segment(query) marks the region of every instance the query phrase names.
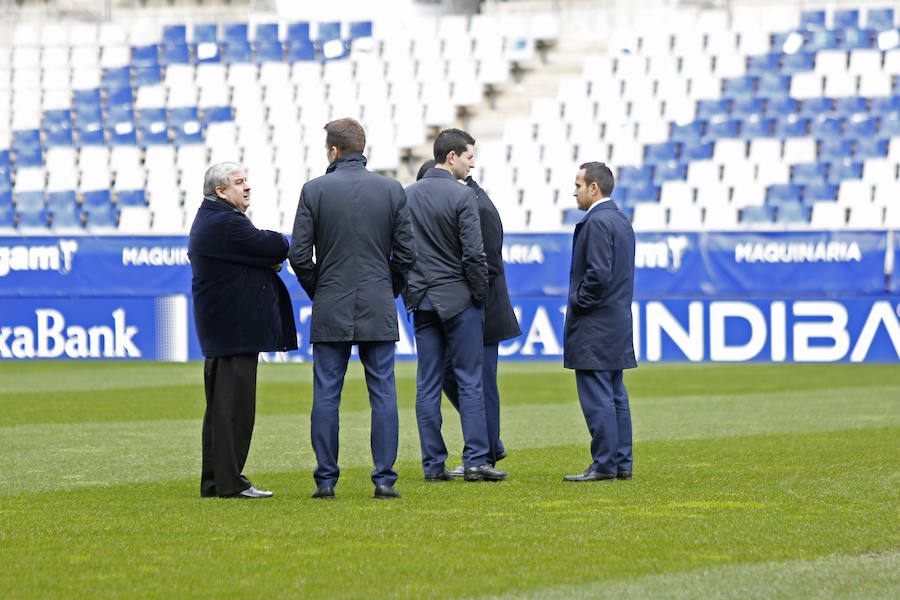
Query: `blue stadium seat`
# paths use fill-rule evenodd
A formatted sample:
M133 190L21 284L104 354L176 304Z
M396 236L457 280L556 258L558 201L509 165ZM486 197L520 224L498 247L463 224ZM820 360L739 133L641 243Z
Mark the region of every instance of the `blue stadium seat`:
M107 208L111 206L111 195L109 189L104 189L102 190L86 191L82 193L82 206L83 210L88 211L100 208Z
M235 43L239 44L248 42L248 23L228 23L223 26L223 33L222 40L226 45Z
M825 21L826 15L824 10L802 10L800 16L800 27L803 29L825 29Z
M695 143L701 140L706 122L702 121L693 121L685 124L671 123L670 140L686 143Z
M838 46L837 32L829 30L808 31L802 50L808 52L815 52L826 49L836 49Z
M829 117L821 117L812 120L810 126L809 134L818 139L826 139L832 137L841 137L845 119Z
M14 130L11 147L12 152L16 154L16 167L40 167L43 163L42 148L40 130Z
M372 37L373 33L372 21L357 21L349 23L349 39L352 40L363 38L368 38Z
M134 70L134 81L135 87L154 85L160 83L162 80L161 69L159 65L136 67Z
M852 138L874 137L878 129L878 119L875 117L861 116L863 118L858 118L856 116L845 119L844 136Z
M132 87L123 87L121 88L115 88L108 90L105 99L105 107L109 110L114 110L120 108L124 109L133 107L134 99L134 93Z
M67 146L71 146L74 144L73 131L70 126L44 130L46 146L49 148L54 147Z
M862 176L863 163L845 159L844 161L831 163L828 175L828 183L838 184L845 179L860 179Z
M814 163L800 163L792 166L791 182L805 185L815 183L824 183L827 173L827 167L826 163L816 162Z
M306 42L310 41L310 26L308 22L297 22L288 24L287 42Z
M15 227L15 213L11 201L8 205L4 201L4 194L0 192L0 228L9 229Z
M849 158L852 153L852 140L836 138L824 139L819 142L818 160L823 163L830 163L842 161Z
M711 121L706 128L705 139L710 140L715 140L723 138L730 138L737 137L740 129L740 121L736 119L729 119L727 120L715 122Z
M659 199L660 187L652 184L644 185L629 186L626 199L626 203L632 206L637 203L644 202L658 202Z
M225 60L228 65L239 63L247 63L252 62L252 48L250 43L246 41L243 42L236 41L225 44Z
M680 146L679 142L663 142L654 144L648 144L645 146L644 161L651 163L659 163L677 159L679 154Z
M778 72L781 54L779 53L769 53L760 55L752 55L748 57L746 73L753 75L759 75L763 73Z
M125 88L131 86L131 68L126 66L119 68L108 68L103 70L102 81L101 85L102 89L107 90L118 88Z
M16 194L15 203L17 213L32 213L46 210L46 197L44 191L29 191Z
M137 132L135 127L133 121L122 121L115 123L111 123L107 130L107 134L110 146L123 145L137 145Z
M563 210L562 225L574 225L578 223L583 219L585 215L584 211L574 208L567 208Z
M261 42L257 44L256 60L259 65L265 62L282 62L284 59L284 48L282 44L276 41L277 42Z
M895 137L900 136L900 111L882 115L880 120L879 135L881 137Z
M837 115L844 116L848 116L855 113L863 113L867 112L867 100L866 98L854 96L855 97L844 97L834 99L834 103L832 112Z
M288 47L288 60L291 62L295 62L314 61L316 58L316 48L313 42L306 40L292 40Z
M853 156L856 161L872 158L879 158L888 156L888 150L889 140L870 137L855 139Z
M198 123L189 122L180 127L173 128L174 136L173 142L176 147L203 143L202 129Z
M47 211L51 217L51 226L55 228L68 228L81 226L81 216L74 189L73 191L52 192L47 195Z
M43 125L45 140L47 147L62 146L71 146L73 142L72 129L72 110L64 109L66 110L49 110L44 113Z
M888 97L871 97L869 111L872 115L878 116L887 114L893 112L900 112L900 96L890 96Z
M318 35L314 41L321 43L341 39L341 23L339 22L320 22L318 26Z
M798 113L799 109L799 101L794 98L787 97L783 98L770 98L765 101L765 117L779 118L791 114Z
M157 125L151 127L140 125L138 127L139 142L144 147L151 145L164 145L169 143L168 129L164 123L161 128Z
M711 141L707 142L699 141L694 141L689 143L682 143L680 157L683 161L705 160L712 159L715 143Z
M156 44L149 44L151 45L133 46L132 49L132 66L153 66L159 64L159 46Z
M640 186L647 186L651 184L653 175L653 167L650 165L642 165L640 166L623 166L619 168L618 176L615 180L617 183L627 187Z
M162 51L162 58L161 62L164 67L172 64L191 64L191 56L189 44L172 44L163 46Z
M26 227L31 228L49 227L49 216L46 210L30 212L32 211L16 212L17 227L20 228Z
M82 125L84 126L76 126L75 131L77 140L76 142L78 147L93 145L105 145L105 137L102 122L98 121L93 123Z
M73 108L77 111L82 108L91 108L95 107L99 109L101 105L101 90L97 88L90 89L74 90L73 93Z
M747 139L767 137L772 137L774 134L776 120L771 118L759 118L757 115L741 120L740 137Z
M717 118L727 119L730 113L729 99L697 99L696 118L699 120L709 120Z
M96 227L101 228L113 228L117 227L118 215L118 211L110 205L104 208L97 207L92 209L84 209L84 217L88 228Z
M657 163L655 167L652 181L654 185L659 186L668 181L686 180L687 170L687 165L676 160L671 160L661 163Z
M795 40L799 40L799 44L802 45L802 41L804 38L804 31L789 30L791 31L781 31L770 34L771 40L770 47L773 52L780 52L787 54L785 49L788 45L792 45L789 49L792 53L796 51L796 47L793 44Z
M162 29L162 34L161 41L163 45L186 44L186 26L183 24L173 24L171 25L164 25Z
M195 44L218 44L218 31L216 23L207 23L205 24L195 24L193 27L193 35L191 41Z
M138 121L139 129L141 133L141 142L143 145L152 144L163 144L168 143L168 118L166 108L141 109Z
M764 98L776 98L787 97L790 89L790 76L773 72L760 74L757 86L757 96Z
M13 208L13 204L11 188L0 188L0 208L7 207Z
M723 82L722 95L735 98L747 97L751 97L755 95L756 84L757 78L749 75L748 76L727 78L723 78Z
M838 48L847 50L871 48L874 40L874 33L870 30L865 29L849 28L841 31L838 44Z
M257 23L254 41L258 43L270 43L279 42L279 28L278 23Z
M170 110L169 123L172 128L179 128L188 122L199 122L199 111L198 107L177 107Z
M826 97L816 97L805 99L801 102L799 114L806 117L817 117L823 114L833 112L833 99Z
M796 73L810 71L814 70L815 53L809 52L798 52L796 53L783 55L781 66L781 72L788 75Z
M620 208L626 205L629 191L628 187L617 180L610 197Z
M772 206L745 206L741 211L740 222L746 224L764 224L773 222L773 217L774 211Z
M116 205L120 208L124 206L146 206L147 204L144 190L129 190L125 191L117 191L117 200Z
M731 109L731 118L746 119L752 116L758 116L763 114L763 108L764 102L762 98L741 98L733 101Z
M836 9L833 14L833 27L836 29L851 29L859 27L859 9Z
M222 106L218 107L208 107L203 110L203 121L204 127L210 123L219 122L225 122L233 120L232 107L230 106Z
M809 220L809 209L802 204L790 203L784 204L778 206L775 212L775 223L788 225L789 224L794 224L807 223Z
M867 11L866 27L879 32L889 30L893 28L894 18L894 12L892 8L879 8L875 9L871 8Z
M790 184L776 184L768 186L766 201L766 205L780 205L788 203L800 203L802 198L802 185L792 183Z
M814 203L820 201L836 201L839 186L834 184L820 182L818 183L811 183L804 186L803 191L803 203L809 207Z

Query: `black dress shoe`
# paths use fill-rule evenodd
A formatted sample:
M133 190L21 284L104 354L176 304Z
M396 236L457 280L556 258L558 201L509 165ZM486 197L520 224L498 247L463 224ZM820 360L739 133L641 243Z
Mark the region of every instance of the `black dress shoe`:
M618 471L616 475L617 479L622 480L631 480L633 476L632 472L633 471L630 470L626 471Z
M506 479L508 475L506 472L496 470L487 463L479 466L466 468L464 472L464 477L465 481L500 481Z
M256 489L256 488L252 486L248 488L231 496L232 497L253 499L262 498L268 498L273 496L273 492L269 491L265 491Z
M455 476L445 469L443 471L438 473L432 474L425 474L424 479L428 482L453 481L455 478Z
M375 487L374 494L374 498L383 499L398 498L402 496L393 486L387 485L379 485Z
M590 481L597 481L612 480L616 479L617 474L613 473L603 473L589 467L586 471L579 475L574 475L564 476L563 481L577 481L581 482Z
M335 495L334 492L334 488L331 486L324 485L317 488L315 492L311 496L311 498L329 499L333 499Z

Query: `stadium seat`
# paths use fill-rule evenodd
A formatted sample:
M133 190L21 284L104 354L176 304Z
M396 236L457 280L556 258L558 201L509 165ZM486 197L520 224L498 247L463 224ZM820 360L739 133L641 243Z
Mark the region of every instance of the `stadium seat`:
M687 165L679 162L675 160L656 164L652 180L655 185L661 185L666 182L673 181L683 181L686 177Z
M146 203L145 191L142 189L137 189L133 190L126 190L118 191L116 195L116 206L120 208L126 206L146 206L147 202Z
M82 228L81 216L74 191L67 191L63 192L52 192L47 195L47 205L46 209L50 216L50 224L53 229L65 229Z
M711 141L707 142L695 141L681 144L680 159L687 161L705 160L712 159L715 143Z
M851 28L846 28L841 31L838 40L838 48L849 50L860 49L867 49L872 47L873 42L875 35L873 31L867 29Z
M189 44L172 44L163 46L162 50L161 65L166 66L177 64L191 64L191 53ZM198 50L198 61L199 59L199 48Z
M726 99L701 99L697 101L696 117L698 120L727 119L730 113L730 100Z
M876 204L869 203L863 204L853 205L849 207L849 213L846 228L863 229L877 229L883 226L884 213L885 211L884 207Z
M679 155L680 148L680 144L676 142L663 142L659 143L646 145L644 158L646 162L655 163L664 162L677 159Z
M817 52L821 50L834 49L838 48L837 31L827 30L808 31L802 49L807 52Z
M734 101L731 107L731 117L744 120L751 117L758 117L762 115L764 111L764 100L761 98L741 98Z
M862 176L862 163L849 160L839 162L831 163L828 175L828 183L838 184L845 179L860 179Z
M808 210L804 205L800 204L789 203L780 205L775 208L774 215L775 223L788 226L808 223Z
M819 139L827 139L843 136L843 129L845 125L845 120L841 118L827 117L821 117L810 120L809 136Z
M846 139L832 139L821 139L819 147L818 160L824 163L829 163L842 161L851 157L853 144L852 140Z
M776 120L771 118L761 118L757 116L752 116L742 120L740 128L740 136L746 139L768 137L774 135Z
M791 182L804 185L812 183L824 183L827 173L827 165L819 162L813 163L802 163L793 165L791 177Z
M858 161L873 158L886 157L888 153L888 140L869 137L855 139L853 157Z
M171 24L162 26L162 32L160 42L165 45L176 44L183 44L187 42L186 33L186 26L183 24Z
M864 114L855 114L845 120L844 135L848 137L856 138L875 137L878 127L878 119Z
M792 75L796 73L813 71L815 66L815 53L811 52L799 52L791 54L784 54L782 57L781 70L780 72L786 75Z
M792 183L790 184L776 184L769 186L765 204L772 205L778 205L792 203L800 203L802 198L802 185Z
M118 213L116 209L110 205L104 207L84 208L84 216L86 228L90 231L102 232L116 229L118 222Z
M671 127L670 136L671 141L686 143L697 143L702 140L705 121L694 121L692 122L683 124L673 123Z
M756 205L743 206L741 210L740 224L747 226L752 226L769 224L773 223L774 210L772 206Z
M649 165L644 165L640 167L628 166L623 166L619 168L618 176L616 179L617 184L627 187L640 186L647 186L651 184L653 175L653 167Z
M134 67L134 83L135 87L148 86L157 84L162 81L162 73L159 65L151 65L153 66Z
M261 64L268 62L280 62L284 60L284 47L279 41L271 41L269 42L259 42L256 47L256 63Z
M788 97L791 79L789 75L785 75L774 72L767 72L759 75L756 93L759 98L783 98Z
M248 63L252 62L252 48L250 43L246 41L233 41L224 45L225 62L229 65L240 63Z
M810 126L810 119L801 117L795 114L791 114L785 117L776 120L774 132L776 136L784 138L795 137L807 137Z
M755 95L757 80L758 78L754 76L745 76L741 77L725 78L722 81L722 95L734 98L742 98L751 97Z
M835 202L816 202L812 204L812 208L810 216L810 226L814 228L831 229L838 229L843 228L846 223L846 217L847 209L843 206Z
M640 202L634 205L634 210L632 220L632 225L635 231L661 231L666 229L668 208L655 202Z
M111 206L111 195L109 189L96 190L86 191L82 193L82 209L86 211L93 210L100 208L106 208Z
M838 191L838 185L819 182L803 185L803 203L808 206L816 202L828 201L832 202L836 200Z
M794 98L787 97L783 98L772 98L766 99L764 115L769 118L779 118L788 116L799 112L799 101Z

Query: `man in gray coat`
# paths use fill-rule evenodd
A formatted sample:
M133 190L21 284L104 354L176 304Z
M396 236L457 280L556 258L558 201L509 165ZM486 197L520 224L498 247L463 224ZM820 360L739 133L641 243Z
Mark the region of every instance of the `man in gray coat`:
M377 498L399 497L393 486L399 476L393 468L398 448L398 419L394 373L394 348L399 336L395 299L406 282L406 274L415 262L415 246L403 187L395 180L368 172L363 151L367 140L362 125L351 119L339 119L326 124L326 149L330 163L325 175L307 182L301 190L288 258L301 284L313 302L310 331L314 360L314 395L311 419L311 439L318 463L313 475L317 485L313 498L332 498L338 478L338 440L340 395L352 345L357 345L365 371L372 411L371 440L374 468L371 474Z
M563 477L567 481L596 481L632 478L632 427L627 393L623 379L623 369L637 367L634 353L631 305L633 293L635 238L630 222L610 198L614 185L614 178L609 168L602 162L583 163L576 177L575 194L579 208L588 212L575 227L567 311L564 332L564 367L575 370L578 395L591 437L592 464L581 474Z

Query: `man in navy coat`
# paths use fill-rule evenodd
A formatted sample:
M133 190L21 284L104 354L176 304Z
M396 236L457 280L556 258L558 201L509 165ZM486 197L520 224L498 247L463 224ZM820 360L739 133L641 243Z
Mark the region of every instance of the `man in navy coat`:
M313 475L317 485L313 498L332 498L339 475L338 456L339 403L352 345L357 345L365 371L371 407L371 446L374 468L371 474L376 498L394 498L400 496L393 486L399 476L393 467L398 451L398 418L394 369L394 352L399 333L395 300L406 281L406 275L416 260L415 247L404 190L397 181L368 171L363 153L367 140L362 126L353 119L339 119L326 124L326 149L330 163L325 175L307 182L302 189L294 223L289 258L298 279L313 302L310 330L314 359L313 407L311 417L311 439L318 463Z
M257 490L242 473L248 454L254 422L258 357L259 351L284 351L297 349L296 329L289 294L277 273L287 255L288 243L281 233L256 229L244 213L248 209L250 188L242 165L225 162L210 166L204 177L204 199L198 210L190 232L188 252L193 273L192 288L195 327L205 359L204 374L206 409L203 421L201 496L259 498L272 496L272 492Z
M447 450L441 434L442 421L440 407L443 376L447 359L451 362L458 389L458 402L464 441L463 453L464 477L467 481L500 481L508 475L492 468L482 386L484 305L488 298L488 277L475 192L458 181L466 178L474 163L474 139L463 130L449 129L439 133L433 147L435 165L406 190L418 249L417 261L410 275L404 298L407 310L414 313L414 325L418 356L416 410L425 479L429 481L448 481L454 478L446 469Z
M634 353L631 308L633 291L635 238L630 222L610 198L615 178L604 163L590 162L581 165L576 178L575 195L579 209L588 211L574 231L568 302L564 333L564 367L575 370L578 395L591 437L592 463L582 474L563 477L565 481L595 481L632 478L632 430L627 392L623 380L623 369L637 367Z

